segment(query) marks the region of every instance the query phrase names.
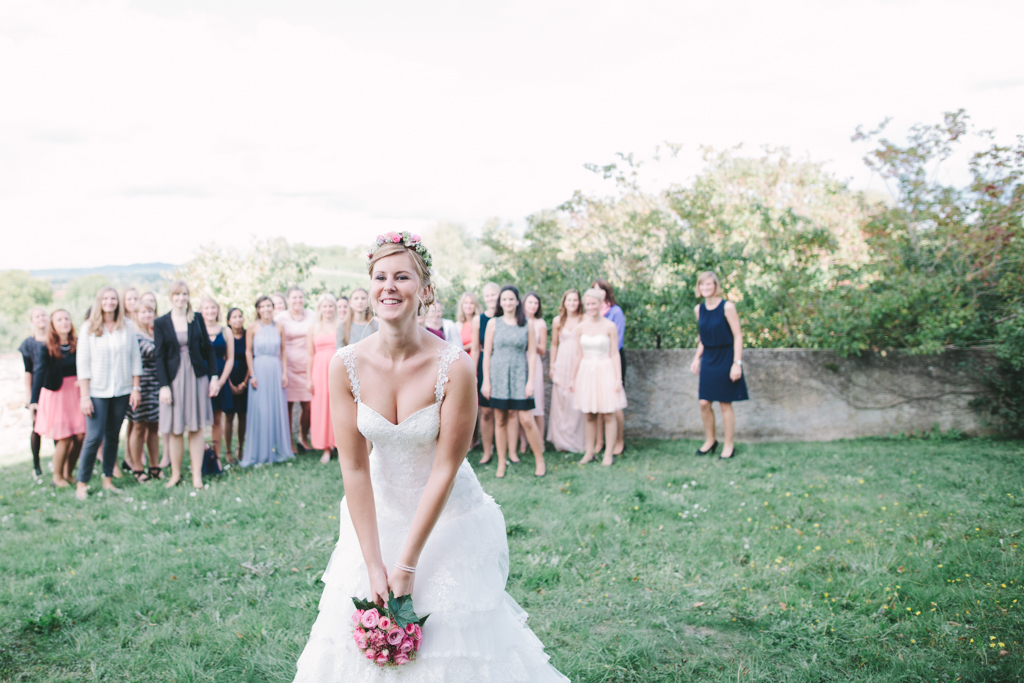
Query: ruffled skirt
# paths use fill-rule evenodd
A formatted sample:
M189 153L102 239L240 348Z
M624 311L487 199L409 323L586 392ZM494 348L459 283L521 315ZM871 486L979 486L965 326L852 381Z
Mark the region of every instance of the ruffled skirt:
M526 625L527 615L505 590L508 573L508 551L504 519L498 506L480 490L474 475L470 483L460 471L453 494L419 559L413 596L417 615L431 614L424 628L423 644L414 662L385 670L367 660L353 642L351 616L355 609L351 597L368 597L370 588L367 574L345 499L340 504L340 538L322 580L326 585L319 604L319 615L299 661L295 683L324 683L360 681L397 681L408 683L530 682L535 683L568 681L549 664L541 642ZM387 567L393 566L405 542L411 519L407 509L400 513L381 504L390 493L374 486L382 554ZM405 500L415 503L419 499L406 491ZM474 484L480 493L465 490Z
M627 401L624 389L615 381L615 371L613 359L607 357L591 358L584 356L581 360L575 381L574 407L584 413L598 413L603 414L612 413L627 408Z
M42 436L56 440L67 438L76 435L84 435L86 431L86 420L80 408L80 392L76 386L77 376L64 377L61 388L56 392L43 388L40 393L34 431Z

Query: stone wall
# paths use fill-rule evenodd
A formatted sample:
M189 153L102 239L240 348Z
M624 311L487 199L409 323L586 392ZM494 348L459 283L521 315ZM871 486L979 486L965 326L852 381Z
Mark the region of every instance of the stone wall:
M884 356L872 353L861 358L843 358L828 350L785 349L745 349L742 357L751 400L734 404L737 418L737 440L826 440L929 430L937 423L942 430L954 429L973 434L986 432L981 415L968 404L986 390L977 379L988 358L981 353L947 352L937 356L919 356L897 353ZM704 435L698 407L698 378L688 370L695 350L627 350L626 392L630 403L626 415L626 435L660 438L696 438Z

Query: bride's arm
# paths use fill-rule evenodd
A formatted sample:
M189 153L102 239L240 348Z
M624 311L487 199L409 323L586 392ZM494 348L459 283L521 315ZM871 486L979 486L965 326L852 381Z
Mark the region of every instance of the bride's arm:
M477 400L475 382L475 369L467 355L463 352L457 361L452 364L441 410L441 421L432 469L417 508L403 549L397 563L415 568L423 548L447 502L452 490L457 472L470 447L477 414ZM389 573L389 586L397 596L412 593L414 574L401 570L397 566Z
M330 407L348 509L368 571L371 593L367 598L381 604L388 600L387 572L382 559L369 466L369 457L366 447L366 440L357 429L357 405L354 399L343 358L336 356L332 359L329 369Z

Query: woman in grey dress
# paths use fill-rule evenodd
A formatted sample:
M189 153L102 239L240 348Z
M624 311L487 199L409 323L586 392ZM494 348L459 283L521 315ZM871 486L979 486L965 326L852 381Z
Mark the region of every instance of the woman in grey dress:
M357 288L352 292L350 297L347 301L348 305L347 314L340 318L340 323L337 328L336 337L336 347L341 348L358 342L378 330L378 324L374 316L373 311L369 304L369 297L367 291L362 288Z
M517 288L508 284L500 291L498 304L502 314L487 326L484 344L482 394L489 402L495 416L495 444L499 459L496 476L503 477L506 469L506 454L509 445L508 430L510 414L517 414L536 460L535 476L545 475L544 442L532 416L535 405L535 383L542 383L542 378L536 376L536 338L529 330Z
M288 383L284 337L282 323L273 321L274 305L270 297L262 296L256 301L257 321L247 329L246 353L247 363L251 369L247 402L247 431L241 467L279 462L295 457L292 450L285 389Z

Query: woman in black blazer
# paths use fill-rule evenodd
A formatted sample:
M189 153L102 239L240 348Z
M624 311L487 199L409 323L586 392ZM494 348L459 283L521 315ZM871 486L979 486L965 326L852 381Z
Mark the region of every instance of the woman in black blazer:
M154 338L160 406L159 433L169 435L170 456L172 473L165 487L171 488L181 482L181 467L184 451L184 434L188 434L193 486L202 489L202 464L205 447L203 428L214 423L210 398L219 394L220 386L216 373L216 361L203 318L194 314L189 302L189 289L183 281L177 280L170 286L171 312L154 320Z

